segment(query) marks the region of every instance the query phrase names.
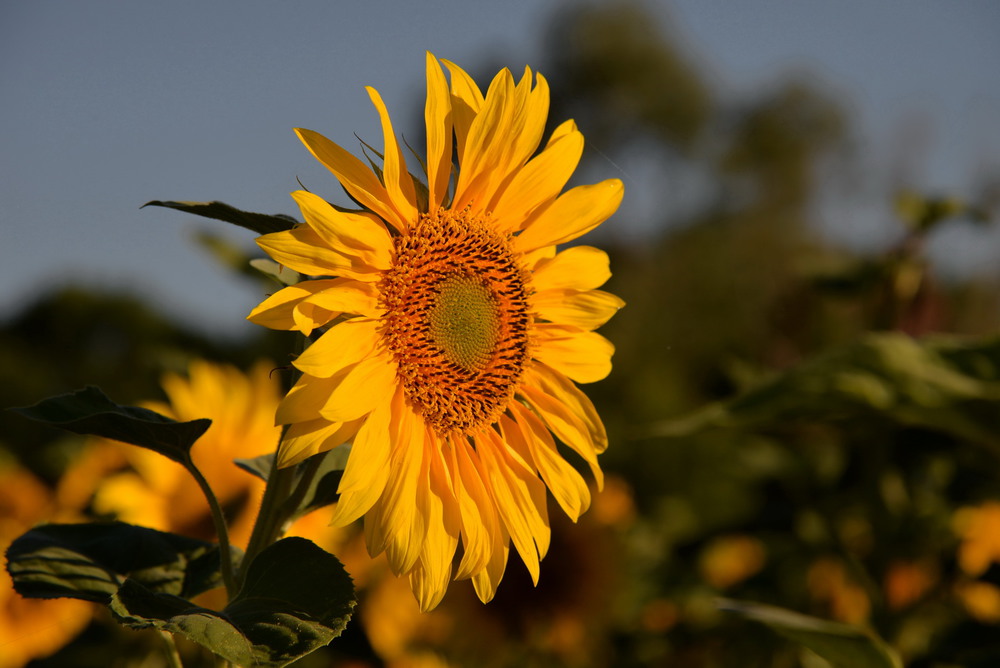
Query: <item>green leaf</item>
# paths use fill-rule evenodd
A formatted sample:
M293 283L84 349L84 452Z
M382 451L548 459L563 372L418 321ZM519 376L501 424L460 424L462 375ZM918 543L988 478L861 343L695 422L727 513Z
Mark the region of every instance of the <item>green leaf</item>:
M338 489L351 449L350 445L342 445L331 450L312 457L320 460L315 474L311 481L295 514L297 518L317 509L335 503L339 498ZM304 470L305 466L300 465L300 470Z
M339 498L337 491L350 451L350 445L342 445L330 451L313 456L297 466L294 486L299 486L305 472L314 466L315 471L302 495L301 500L292 513L293 518L300 517L314 510L335 503ZM234 463L240 468L266 482L271 474L275 453L268 453L254 458L235 459Z
M137 582L127 580L112 600L111 610L123 624L132 628L155 628L184 635L236 664L275 667L283 666L327 644L342 632L350 618L356 601L351 580L337 558L304 538L286 538L270 546L259 554L248 567L243 589L221 612L209 610L172 595L155 592Z
M118 522L113 523L53 524L39 526L14 540L7 551L7 567L18 593L28 598L46 598L67 597L106 603L127 577L156 592L191 597L220 585L219 547L212 543Z
M765 624L786 637L805 646L838 668L902 668L902 663L895 651L874 634L853 626L820 619L772 606L742 601L723 599L716 604L722 609Z
M241 469L259 478L265 482L267 482L270 475L275 457L275 453L271 452L252 458L237 458L233 460L235 465Z
M298 222L292 217L281 214L272 215L243 211L219 201L203 202L177 201L159 201L155 200L145 203L142 208L148 206L155 206L169 208L195 215L223 221L245 228L260 234L265 234L292 229Z
M209 419L199 419L186 422L178 422L145 408L121 406L112 401L98 388L91 386L82 390L46 399L30 407L11 409L26 417L50 424L79 434L100 436L124 442L155 451L186 466L190 464L190 447L201 437L211 424Z

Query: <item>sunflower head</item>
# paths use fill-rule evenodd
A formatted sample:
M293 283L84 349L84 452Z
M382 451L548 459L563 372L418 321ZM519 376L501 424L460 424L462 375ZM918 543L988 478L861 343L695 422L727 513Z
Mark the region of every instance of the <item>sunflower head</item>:
M618 297L598 289L610 277L607 254L588 245L555 250L605 221L619 206L624 186L616 179L562 191L581 158L584 139L572 120L560 124L542 146L550 96L545 78L526 69L518 82L506 68L497 74L484 94L463 69L427 54L426 151L421 177L411 174L379 93L367 89L381 120L384 142L382 168L374 169L318 133L300 129L297 135L363 209L347 212L306 191L293 193L306 222L294 229L261 237L258 244L279 263L312 278L274 293L250 313L250 321L319 337L293 363L303 375L277 408L277 423L289 425L277 456L282 467L351 442L333 523L343 525L364 516L367 546L372 555L385 552L395 573L406 574L423 610L436 606L452 578L471 578L481 600L490 601L501 578L512 542L535 580L550 540L546 488L573 521L590 505L589 485L558 449L558 441L581 456L600 486L603 478L596 456L607 447L607 434L591 402L574 384L597 381L609 374L613 346L595 331L624 304Z

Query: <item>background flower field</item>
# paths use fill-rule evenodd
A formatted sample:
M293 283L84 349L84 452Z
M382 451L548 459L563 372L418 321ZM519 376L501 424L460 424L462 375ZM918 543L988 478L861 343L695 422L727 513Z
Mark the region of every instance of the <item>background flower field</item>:
M673 36L657 29L640 4L569 6L551 19L539 69L553 86L552 122L575 117L588 141L581 181L618 169L633 202L610 221L598 242L611 254L613 277L606 288L628 304L602 331L617 346L612 376L585 388L607 424L611 445L601 459L607 484L578 524L552 512L552 545L535 588L521 562L512 559L495 600L484 607L467 586L452 586L437 610L422 615L404 582L392 576L384 559L369 559L359 531L326 528L326 508L300 520L293 530L337 554L357 583L360 604L343 636L300 666L527 666L818 667L825 661L747 614L743 602L769 605L872 631L912 667L991 666L1000 661L1000 302L997 271L940 271L935 242L956 230L988 242L1000 198L1000 172L986 163L958 192L938 192L901 179L874 195L866 190L849 102L806 75L736 99L722 93ZM8 319L0 329L0 406L24 406L50 395L95 384L121 404L170 403L183 379L241 389L198 404L214 411L216 446L202 453L232 517L251 512L261 492L256 479L227 461L266 452L277 433L239 413L272 405L293 345L290 333L262 330L238 338L210 335L175 320L141 293L68 285L53 290ZM0 545L41 522L114 517L201 537L211 523L171 475L105 443L65 435L6 411L0 417ZM0 666L104 666L161 665L156 635L122 630L102 611L77 601L23 602L0 580ZM246 264L254 256L251 234L236 238L205 221L193 256L207 249L257 297L274 288ZM823 234L821 225L857 226L847 208L829 202L863 190L880 201L882 241L862 247ZM184 665L215 665L196 645L183 644ZM495 58L469 70L479 79L496 70ZM641 236L614 233L616 226L648 231Z

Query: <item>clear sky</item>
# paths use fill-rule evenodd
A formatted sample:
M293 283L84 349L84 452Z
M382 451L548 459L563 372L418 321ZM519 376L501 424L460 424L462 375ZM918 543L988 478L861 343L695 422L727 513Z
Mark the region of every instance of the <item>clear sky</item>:
M288 194L300 179L316 192L332 196L340 192L329 173L314 161L291 133L296 126L312 128L353 149L355 133L379 146L380 134L364 85L377 86L396 117L409 119L423 95L423 54L427 49L473 70L484 60L504 62L516 71L540 60L549 19L561 1L388 0L339 2L333 0L133 2L122 0L4 0L0 2L0 186L0 319L8 316L50 286L65 283L130 289L202 330L238 333L252 329L242 318L263 296L222 269L190 240L193 231L207 227L248 245L253 235L166 210L138 208L149 199L220 200L251 211L296 213ZM877 175L899 168L899 155L912 156L901 165L911 183L933 189L965 189L978 169L1000 163L1000 3L989 0L952 3L917 0L886 2L796 0L735 3L718 0L674 0L650 4L696 62L731 96L748 96L791 72L808 72L836 91L855 114L862 157ZM1000 261L1000 236L990 241L954 239L955 248L980 263ZM923 129L917 146L907 146L914 125Z

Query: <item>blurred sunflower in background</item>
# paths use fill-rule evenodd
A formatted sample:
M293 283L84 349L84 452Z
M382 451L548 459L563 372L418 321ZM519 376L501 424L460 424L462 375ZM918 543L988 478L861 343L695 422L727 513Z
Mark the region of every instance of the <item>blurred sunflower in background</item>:
M264 481L235 465L234 459L248 459L275 452L282 430L274 425L274 414L282 393L270 363L261 360L247 374L233 366L196 359L189 364L187 374L167 373L162 381L166 402L143 402L143 406L180 422L208 417L213 423L192 449L192 459L208 480L226 515L231 543L245 548L263 495ZM105 439L93 439L81 459L65 475L74 496L84 503L93 496L92 511L129 523L214 541L215 531L205 497L191 476L182 467L149 450ZM286 534L308 537L329 550L340 545L340 533L328 531L326 519L312 513L298 519Z
M598 289L610 276L608 256L599 249L580 245L557 253L556 247L594 229L617 210L624 192L617 178L561 192L582 157L583 137L571 119L559 125L539 152L550 102L546 79L527 68L518 82L506 68L497 74L484 95L466 71L445 60L451 84L436 57L427 54L426 185L411 175L380 94L367 89L381 119L384 141L381 169L371 167L316 132L299 129L297 134L317 159L330 169L362 211L346 211L307 191L293 193L306 223L290 230L262 236L257 242L276 262L314 278L280 290L251 311L250 321L273 328L321 334L293 364L303 375L278 407L277 421L290 427L279 449L279 465L285 466L353 441L332 523L343 526L363 516L367 547L372 556L385 552L395 574L406 574L423 611L437 606L451 579L470 578L481 601L491 601L504 572L512 541L535 583L550 542L546 487L571 519L576 520L592 500L585 480L557 448L557 439L583 458L601 488L602 474L596 458L607 446L607 433L591 401L574 384L599 381L610 372L613 345L594 331L624 305L618 297ZM463 554L453 574L452 562L461 541Z
M90 602L63 598L51 600L25 598L15 592L9 573L4 568L0 580L0 668L18 668L32 660L52 654L74 638L94 616L95 608ZM81 521L83 505L68 505L62 502L64 497L74 499L79 497L62 481L57 491L46 485L27 469L10 463L0 464L0 549L5 550L13 540L42 522Z
M233 464L235 458L251 458L275 451L281 430L273 425L274 411L280 396L278 382L269 376L273 365L261 361L247 374L234 367L196 359L189 364L187 376L170 372L163 377L162 386L167 398L166 402L144 402L144 407L179 421L209 418L213 424L192 449L193 461L209 482L227 516L231 543L244 547L250 534L263 491L263 482ZM110 515L124 522L214 541L214 529L206 500L193 478L182 466L165 460L156 452L104 439L94 439L85 459L102 462L109 473L94 491L93 510L100 515Z

